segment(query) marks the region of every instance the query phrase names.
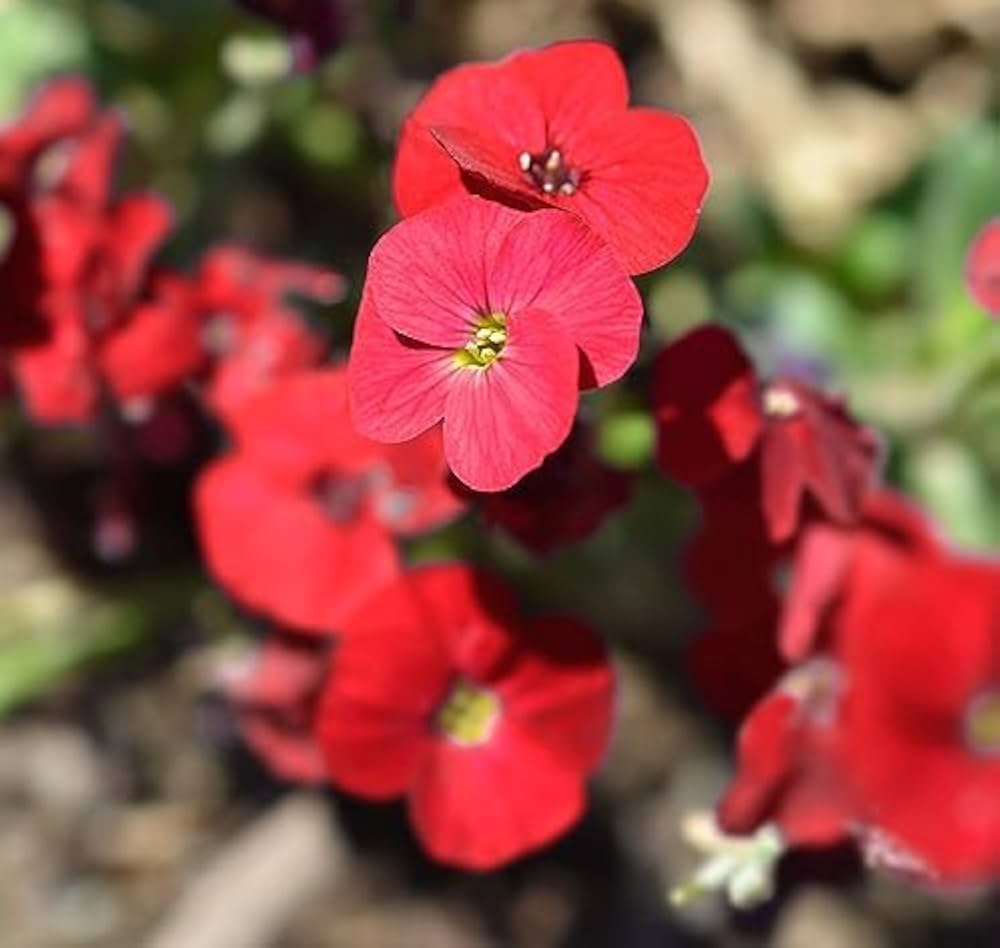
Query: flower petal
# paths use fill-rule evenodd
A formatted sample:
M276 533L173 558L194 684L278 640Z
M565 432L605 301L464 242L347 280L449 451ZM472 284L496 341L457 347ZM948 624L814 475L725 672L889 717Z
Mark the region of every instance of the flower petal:
M577 219L556 209L520 215L520 220L506 236L487 277L491 304L510 314L526 309L542 309L551 314L584 354L596 384L602 387L620 377L634 362L638 352L643 309L640 295L611 249L597 235Z
M513 723L503 721L489 742L479 749L436 744L431 758L422 765L410 798L410 814L415 830L429 853L439 861L479 871L490 870L552 841L579 819L585 804L583 774L564 766L550 751Z
M988 222L979 233L970 247L966 262L966 281L969 293L977 303L991 315L1000 318L1000 216Z
M489 368L463 368L456 373L449 390L444 423L445 454L453 473L473 490L494 491L507 489L536 467L566 439L571 428L578 400L579 359L577 349L554 317L542 310L528 310L511 316L508 321L508 341L502 355Z
M605 752L610 735L614 704L614 677L604 645L587 626L570 618L547 618L534 621L524 630L523 643L513 667L508 668L496 691L510 719L567 765L581 773L587 773L598 765Z
M381 239L371 254L366 288L382 321L394 330L422 343L459 350L467 343L479 317L494 310L494 303L489 297L488 273L503 237L523 218L516 211L469 195L400 222Z
M637 274L656 269L676 257L688 244L696 227L709 178L697 137L689 123L682 117L652 109L632 109L583 133L581 129L570 159L585 171L585 178L576 194L558 199L560 205L580 215L597 233L615 248L630 273Z
M441 203L465 191L460 170L433 138L430 128L442 125L477 131L483 138L496 141L501 150L505 147L515 168L518 154L525 150L534 151L544 149L546 132L545 118L534 92L509 74L506 63L463 65L446 72L431 87L404 125L398 149L393 178L395 201L401 215L407 217Z
M381 320L368 293L364 293L356 323L348 370L350 408L353 422L360 433L377 441L392 443L407 441L429 429L443 418L448 391L456 372L453 352L413 341L395 332Z
M710 325L695 329L663 350L654 364L652 400L658 428L658 463L667 474L682 483L701 486L717 481L731 465L748 457L760 436L764 421L759 404L756 377L751 363L732 334L719 326Z
M256 465L238 456L218 461L205 470L196 486L194 500L201 542L208 565L220 583L239 601L303 632L328 633L341 625L379 586L392 579L398 571L397 553L390 535L372 519L363 517L343 525L326 518L320 506L303 494L268 478Z

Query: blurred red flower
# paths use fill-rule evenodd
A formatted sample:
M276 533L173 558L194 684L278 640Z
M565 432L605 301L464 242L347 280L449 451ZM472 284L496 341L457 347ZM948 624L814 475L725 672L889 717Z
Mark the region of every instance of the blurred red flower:
M875 481L880 459L879 441L874 432L851 419L842 402L796 379L781 377L765 382L758 381L752 365L731 332L714 325L693 330L660 353L654 366L653 401L658 429L658 460L665 473L700 490L712 485L738 464L749 474L755 467L759 480L759 501L771 538L778 543L791 537L800 521L805 500L810 500L829 519L843 523L855 522L866 494Z
M611 513L627 504L631 496L634 473L610 468L593 453L593 430L578 421L566 442L535 471L529 474L511 489L502 493L482 495L482 516L487 523L499 525L534 553L545 555L565 545L581 541L597 530Z
M122 140L122 122L115 113L95 113L87 85L80 80L67 80L49 87L36 102L42 113L27 123L32 131L15 137L35 144L24 152L35 160L30 175L22 167L20 224L24 226L32 261L22 260L15 251L12 261L21 269L15 294L22 317L26 311L45 325L41 339L14 349L11 368L30 414L38 421L51 423L87 421L95 415L105 392L119 399L153 397L175 385L198 365L200 358L196 330L184 313L165 308L159 298L144 298L149 260L171 226L171 209L157 196L134 193L116 201L111 198L113 165ZM42 144L38 137L41 131L72 131L72 137ZM27 278L34 289L25 292Z
M966 280L969 293L975 301L993 317L1000 317L1000 216L988 222L978 234L969 249L966 262Z
M323 634L338 629L346 616L399 570L394 537L434 528L460 511L464 503L450 490L437 431L415 441L388 448L357 435L348 415L345 369L305 372L275 381L270 388L233 409L228 420L237 450L206 468L196 484L194 504L205 558L218 580L237 600L299 630Z
M228 670L223 683L226 696L234 708L241 735L247 744L276 777L297 783L321 784L327 781L324 759L313 726L319 697L328 672L332 641L318 637L297 636L283 631L270 634L259 646L249 662L234 670Z
M863 506L861 522L853 528L820 521L808 526L802 534L789 564L789 583L781 620L777 628L781 650L787 661L798 662L817 650L827 650L834 645L838 611L852 593L851 580L856 558L870 547L877 547L884 555L869 559L870 568L891 569L898 558L941 554L945 550L926 517L899 495L882 488L869 494ZM878 582L875 573L865 578L868 584Z
M585 805L585 779L600 761L610 735L614 678L602 645L587 628L570 619L550 618L521 623L508 590L489 576L458 566L423 568L403 576L353 617L337 650L318 716L318 732L333 783L372 800L406 796L416 833L433 858L469 869L489 870L551 841L578 820Z
M836 715L842 684L839 667L828 659L816 659L788 673L777 688L764 698L745 719L738 736L738 771L718 806L717 817L723 831L738 834L751 833L767 823L776 824L788 846L829 846L848 837L859 815L844 774L838 765Z
M263 257L237 246L223 244L204 255L196 278L197 294L193 303L203 345L210 359L205 396L210 408L223 417L248 397L264 389L274 378L319 364L324 352L324 344L287 300L292 295L327 303L338 301L345 292L346 282L339 274L321 267Z
M0 130L0 293L5 303L0 318L0 346L9 347L41 342L48 336L47 327L39 311L40 296L44 288L40 240L31 204L35 187L34 172L39 158L55 145L82 132L94 118L96 107L90 88L84 80L72 77L52 81L39 89L20 116Z
M351 405L359 431L383 442L405 441L443 421L444 451L453 473L470 488L483 491L505 490L543 462L570 434L581 385L605 385L621 376L636 358L642 313L641 298L622 267L607 246L575 218L556 209L527 214L473 197L463 197L399 223L380 240L372 254L350 360Z
M628 107L629 90L624 68L613 48L597 41L574 41L516 53L496 64L462 65L442 75L408 118L402 132L394 174L395 199L401 214L408 217L468 189L524 207L557 206L578 216L614 248L631 274L657 269L682 251L692 236L708 184L708 175L695 133L683 118L660 110Z
M850 686L845 692L842 711L843 764L859 797L864 801L868 822L928 867L933 878L946 883L988 882L1000 873L1000 562L936 555L894 556L881 546L868 545L856 556L850 579L851 592L837 624L837 647Z

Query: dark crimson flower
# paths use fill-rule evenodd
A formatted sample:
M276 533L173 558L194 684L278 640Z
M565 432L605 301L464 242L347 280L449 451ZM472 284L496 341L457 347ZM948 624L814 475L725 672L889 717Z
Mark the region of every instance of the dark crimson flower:
M587 628L572 620L557 618L520 622L510 595L495 579L457 565L417 569L384 590L347 624L321 703L317 729L332 782L350 792L376 800L406 796L416 833L433 858L470 869L489 870L551 841L577 821L585 805L585 779L600 761L609 738L613 699L613 675L603 646Z
M385 442L405 441L442 422L445 455L454 474L473 490L496 491L510 487L557 449L570 433L581 386L607 384L621 376L636 358L642 314L641 298L610 249L574 217L554 209L527 214L471 196L458 199L399 223L380 240L372 253L350 360L351 404L356 425L366 436Z
M987 882L1000 873L1000 561L968 560L952 555L895 556L880 545L868 544L856 555L849 581L851 588L837 622L837 648L850 687L845 692L841 717L844 767L865 807L867 819L942 882Z
M682 251L694 232L709 177L693 130L682 117L658 110L628 107L629 89L624 69L615 51L604 43L578 40L514 54L497 64L462 65L439 77L403 127L394 175L395 200L402 215L408 216L443 202L466 188L527 207L557 206L578 216L615 249L630 273L642 273L663 265Z
M246 743L276 777L297 783L322 784L327 781L324 758L313 727L319 699L328 672L332 640L279 632L268 635L245 666L227 672L224 682L225 694L233 706L241 735Z
M564 545L578 542L597 530L609 514L628 503L631 496L634 475L607 466L594 454L592 430L580 422L574 427L567 441L535 471L529 474L511 489L502 493L482 495L482 514L487 523L499 525L525 546L541 556Z
M842 687L841 673L833 661L817 659L788 673L779 686L756 706L743 723L739 735L737 773L717 809L718 824L728 833L748 834L769 823L776 824L788 846L828 846L849 837L859 814L838 761L836 713Z
M991 315L1000 318L1000 216L988 222L979 233L970 247L966 262L966 280L969 293L977 303Z
M206 400L215 412L223 417L248 397L266 388L274 378L318 365L325 347L287 300L291 294L322 302L334 302L343 296L347 282L336 272L306 264L262 257L237 246L223 245L204 255L197 278L196 318L201 326L202 344L212 360L206 384Z
M285 377L232 411L228 420L236 445L236 451L206 468L195 488L195 508L206 561L221 584L241 602L299 630L324 634L339 628L347 616L399 571L395 537L429 529L456 515L463 504L449 488L438 433L390 449L359 436L352 427L348 413L345 370L338 368Z
M677 480L703 490L736 466L749 462L759 470L760 504L772 539L777 542L790 538L799 523L804 501L811 500L828 519L843 523L855 522L866 495L875 480L880 457L879 442L874 432L852 420L840 399L833 398L794 378L780 377L761 383L733 335L718 325L697 328L665 349L654 365L653 400L659 434L658 459L663 470Z
M307 71L313 69L342 42L347 31L349 19L344 0L236 0L239 4L247 10L278 25L289 34L296 70Z
M761 614L770 607L776 594L784 594L783 584L791 548L790 542L778 543L772 540L758 500L760 495L759 472L751 468L746 470L736 469L698 494L701 516L698 529L683 553L682 566L686 583L704 609L717 621L728 626L745 622L749 614Z
M700 697L713 711L727 719L737 722L774 684L787 666L779 653L775 628L781 613L779 598L774 592L738 612L737 599L731 612L714 619L692 642L686 656L686 667Z

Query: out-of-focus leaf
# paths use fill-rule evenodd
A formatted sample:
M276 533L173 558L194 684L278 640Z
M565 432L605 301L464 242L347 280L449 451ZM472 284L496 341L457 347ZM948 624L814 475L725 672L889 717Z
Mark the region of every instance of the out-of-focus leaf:
M904 481L918 501L927 507L936 521L942 525L945 535L964 547L980 549L995 547L1000 541L1000 515L985 473L971 452L960 443L941 439L928 442L911 450L904 471Z
M0 595L0 715L25 702L40 696L67 676L92 663L130 649L141 643L154 626L187 607L194 585L188 578L161 580L154 584L133 584L126 589L90 590L59 574L31 580Z
M24 98L35 84L53 72L80 68L87 58L88 44L86 35L79 20L58 4L33 0L7 0L0 4L0 116L5 116L19 109Z
M598 427L596 447L598 455L609 465L622 469L638 469L644 467L651 460L655 439L654 423L648 413L636 410L615 413L602 420Z

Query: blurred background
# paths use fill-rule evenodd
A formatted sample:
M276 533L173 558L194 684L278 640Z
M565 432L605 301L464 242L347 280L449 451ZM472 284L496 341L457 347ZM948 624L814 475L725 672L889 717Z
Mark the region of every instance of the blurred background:
M110 564L99 541L103 448L92 432L29 428L10 401L0 416L0 930L1 948L281 946L285 948L602 948L606 946L773 946L777 948L971 947L1000 945L1000 909L993 894L977 892L948 902L863 873L853 852L793 856L783 867L779 898L761 910L736 915L712 900L676 913L665 896L698 862L678 831L684 813L712 805L729 767L732 732L701 705L684 672L683 656L701 621L678 576L678 555L696 520L693 502L651 469L652 428L644 402L650 357L677 333L711 318L735 325L765 369L803 361L888 440L887 478L930 511L953 542L982 551L1000 546L1000 333L966 295L961 276L967 244L1000 204L1000 1L968 0L355 0L348 38L315 74L288 78L286 38L223 0L0 0L0 116L13 115L40 79L78 70L127 116L130 136L121 184L161 191L177 209L178 226L164 258L187 268L213 243L234 239L264 252L322 263L347 275L352 289L345 302L310 313L345 353L366 257L375 237L393 221L388 175L396 130L431 79L448 66L562 38L597 35L614 43L629 68L635 101L686 113L701 136L714 184L695 243L676 263L642 280L649 322L643 356L627 382L585 400L604 460L639 475L633 501L586 541L540 560L468 517L410 548L411 560L456 556L488 563L515 579L530 604L584 615L615 644L621 678L618 733L584 824L551 850L490 877L455 874L425 862L409 836L402 809L298 792L271 779L243 748L218 689L226 668L244 654L263 626L233 608L204 576L186 510L192 466L168 466L149 474L129 555Z

